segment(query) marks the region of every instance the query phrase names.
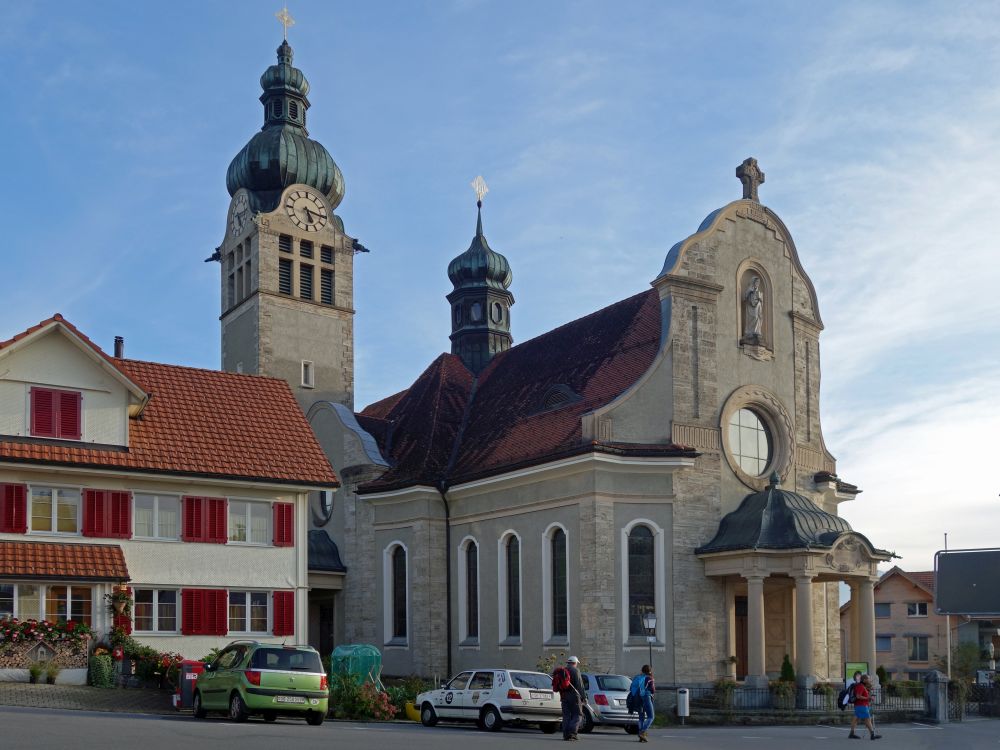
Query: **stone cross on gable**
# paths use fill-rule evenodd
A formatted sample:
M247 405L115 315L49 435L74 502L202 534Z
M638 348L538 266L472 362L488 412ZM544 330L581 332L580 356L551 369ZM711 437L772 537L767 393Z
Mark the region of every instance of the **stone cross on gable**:
M765 182L765 173L759 168L756 158L750 157L741 162L743 163L736 168L736 175L743 185L743 199L759 202L758 191L759 185Z

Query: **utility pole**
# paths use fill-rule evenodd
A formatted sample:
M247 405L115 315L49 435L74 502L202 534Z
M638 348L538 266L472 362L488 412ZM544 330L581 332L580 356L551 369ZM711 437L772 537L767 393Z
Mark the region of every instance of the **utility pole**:
M952 674L952 670L951 666L952 658L950 619L950 613L946 617L946 646L947 654L946 658L947 674L950 682ZM946 552L948 548L947 532L944 532L944 546Z

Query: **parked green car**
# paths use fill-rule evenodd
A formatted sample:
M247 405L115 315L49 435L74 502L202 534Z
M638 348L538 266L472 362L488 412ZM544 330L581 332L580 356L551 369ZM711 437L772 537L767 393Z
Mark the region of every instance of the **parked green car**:
M308 724L316 726L323 724L328 708L328 680L318 653L310 646L289 646L240 640L228 644L197 678L193 700L193 713L196 718L204 718L208 711L225 711L232 721L243 722L251 715L261 715L267 721L273 721L280 715L304 717Z

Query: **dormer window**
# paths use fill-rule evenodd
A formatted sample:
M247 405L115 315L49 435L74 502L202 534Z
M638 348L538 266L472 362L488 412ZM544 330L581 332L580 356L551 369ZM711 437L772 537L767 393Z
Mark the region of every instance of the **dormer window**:
M71 440L80 440L82 436L82 396L80 392L37 387L30 389L30 432L33 437L55 438Z

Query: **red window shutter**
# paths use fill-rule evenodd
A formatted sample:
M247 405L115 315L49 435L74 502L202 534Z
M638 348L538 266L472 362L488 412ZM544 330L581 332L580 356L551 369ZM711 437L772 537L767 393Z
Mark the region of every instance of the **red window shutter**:
M294 505L290 503L273 503L273 546L294 546Z
M108 492L103 490L88 489L84 491L83 526L83 536L98 537L107 536L109 527L107 511L107 498Z
M131 515L132 505L131 501L132 497L131 492L108 492L107 513L107 527L108 531L107 535L115 538L128 539L132 537L132 520Z
M294 591L274 591L273 596L273 636L294 636L294 611L295 595Z
M206 508L205 541L214 543L225 544L228 539L227 499L223 498L205 498Z
M54 391L50 389L33 387L30 391L30 412L31 432L32 436L47 437L57 437L56 428L56 411L57 405Z
M186 542L196 542L203 541L203 522L204 518L203 513L203 498L190 496L185 496L182 498L183 510L183 517L182 540Z
M201 621L200 602L200 597L201 591L194 589L182 589L181 593L182 615L182 633L186 635L200 634L199 628Z
M82 420L81 407L82 403L81 392L60 391L56 393L59 402L58 407L58 436L62 438L79 440L82 436Z
M215 635L226 635L228 632L228 593L225 589L206 592L210 596L212 613L212 629L210 634Z
M20 484L2 484L0 488L0 532L9 533L18 533L22 534L27 532L26 493L26 485Z

